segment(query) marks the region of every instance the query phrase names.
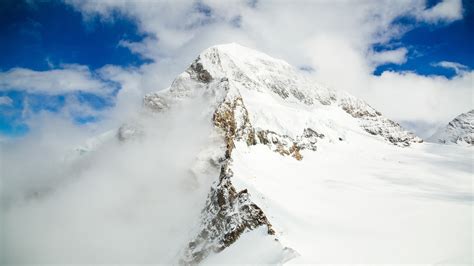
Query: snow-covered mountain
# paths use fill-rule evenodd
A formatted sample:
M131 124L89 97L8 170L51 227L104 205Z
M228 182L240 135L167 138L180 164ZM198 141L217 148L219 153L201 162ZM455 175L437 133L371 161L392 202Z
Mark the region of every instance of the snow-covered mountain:
M327 88L306 77L286 62L236 44L226 44L208 48L166 89L144 96L144 110L112 134L108 132L81 148L75 160L91 159L80 165L113 164L113 170L101 165L94 173L114 172L108 179L85 178L89 197L99 202L100 214L125 216L125 222L104 229L114 241L127 225L137 223L126 235L135 253L130 253L127 243L120 253L102 247L103 243L81 238L81 249L84 254L93 254L94 262L155 263L206 264L241 263L260 264L311 263L397 264L402 263L472 263L472 173L471 150L463 147L426 143L361 100L345 92ZM24 254L26 250L40 257L45 255L33 243L26 249L6 247L11 254ZM95 198L89 187L110 187L117 190L110 199L104 200L100 190ZM80 198L72 200L72 209L64 202L65 213L82 205ZM78 213L88 213L88 205L82 211L70 213L71 219ZM131 211L138 201L138 212ZM31 217L21 212L21 218ZM94 157L96 153L108 155Z
M452 143L470 145L474 145L474 109L467 112L459 115L451 121L445 127L438 130L429 140L436 142L447 144L448 143Z
M246 138L249 144L262 143L270 135L279 139L287 152L294 155L298 151L288 152L294 142L304 142L309 136L303 137L310 134L315 140L325 138L331 142L346 140L346 136L350 130L361 134L368 133L399 146L408 146L413 143L422 142L421 139L403 129L396 123L384 117L377 111L366 103L345 92L333 90L320 85L298 73L294 68L284 61L272 58L264 54L236 44L229 44L212 47L202 52L189 68L175 80L168 90L148 95L144 99L145 106L156 111L165 110L181 99L195 96L200 90L215 95L214 103L217 109L214 123L220 128L227 127L229 123L235 123L237 127L231 134L239 139ZM236 121L224 121L228 119Z
M386 165L388 169L378 168L381 179L391 183L414 181L384 173L390 169L397 171L405 155L411 152L395 146L406 147L422 143L421 139L387 118L363 101L345 92L329 89L307 78L285 62L236 44L229 44L212 47L202 52L186 71L176 78L169 89L145 96L144 106L154 112L166 112L189 98L202 97L210 100L212 116L210 121L224 138L225 148L220 157L213 161L221 170L218 179L211 189L201 215L200 226L184 251L180 261L186 264L204 262L215 263L211 255L237 252L230 256L239 256L240 251L223 251L235 245L240 250L238 239L248 237L247 243L258 241L267 247L268 258L263 258L250 250L245 251L247 262L280 263L298 257L303 262L315 262L313 239L322 238L316 234L305 239L303 230L312 235L317 225L302 224L315 222L310 220L321 220L320 195L328 195L324 187L362 186L366 183L379 182L365 176L360 169L372 164ZM365 188L369 195L377 187L374 183ZM421 171L409 167L403 170L413 174ZM429 188L421 186L417 193L423 194ZM367 204L371 197L365 195L361 205ZM393 194L399 188L390 188L384 193ZM334 168L321 166L322 162L327 162ZM470 195L465 186L461 192ZM337 181L327 176L338 176ZM321 255L320 260L324 261L325 255ZM329 223L323 226L337 226ZM396 160L395 164L386 161ZM317 232L324 234L318 227ZM337 168L347 168L347 172L343 170Z

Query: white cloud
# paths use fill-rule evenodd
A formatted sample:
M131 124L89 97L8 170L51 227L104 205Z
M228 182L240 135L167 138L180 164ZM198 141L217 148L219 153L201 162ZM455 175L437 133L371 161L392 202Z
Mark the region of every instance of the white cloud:
M2 246L0 250L2 262L9 264L100 264L104 263L125 264L167 264L176 263L178 254L193 235L193 227L199 216L214 178L219 175L219 168L209 166L213 153L221 154L217 147L222 144L221 138L214 132L210 123L206 123L212 116L212 109L197 115L193 110L206 110L206 104L195 98L191 104L198 106L187 109L173 109L167 116L153 115L136 117L135 121L141 124L145 133L142 137L123 143L118 141L114 132L105 136L100 149L95 152L83 154L73 148L84 144L91 132L75 125L69 120L46 114L37 118L35 125L37 129L23 139L2 144L0 151L3 166L1 170L2 178L0 185L2 204L0 211L2 222ZM203 153L199 153L210 146L214 149Z
M416 14L417 18L424 21L433 23L442 22L449 22L461 19L463 17L463 13L462 0L445 0L428 9L424 10Z
M472 109L473 103L473 90L472 83L474 76L474 72L467 72L449 79L442 76L423 76L408 72L402 73L386 71L379 77L375 76L371 78L371 88L367 97L370 102L376 107L384 110L384 113L389 116L401 121L422 121L436 125L450 121L453 117L468 110Z
M13 102L13 101L10 97L6 96L0 96L0 106L11 106Z
M469 70L470 69L466 66L462 64L455 62L445 61L441 61L432 65L435 66L444 68L453 69L456 73L457 74L463 73Z
M76 91L90 92L97 94L106 94L110 91L107 85L91 73L87 67L76 65L65 65L63 68L44 71L39 71L23 68L14 68L4 72L0 72L0 91L11 90L23 90L31 93L60 94Z
M386 64L389 63L400 64L405 63L407 59L406 56L408 51L406 48L402 47L397 49L378 52L374 52L371 56L372 62L376 65Z

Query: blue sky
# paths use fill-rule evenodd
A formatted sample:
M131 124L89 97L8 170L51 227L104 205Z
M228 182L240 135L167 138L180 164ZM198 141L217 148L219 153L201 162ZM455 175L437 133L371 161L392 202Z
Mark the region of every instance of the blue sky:
M252 26L251 15L261 19L258 26L272 23L266 20L273 6L261 1L252 1L243 7L233 8L241 13L229 14L225 6L213 6L200 0L187 7L182 7L184 11L167 16L157 3L147 3L152 9L133 3L128 6L102 6L99 1L0 1L0 35L3 39L0 43L0 98L0 135L12 137L21 136L29 133L29 122L39 113L59 114L67 113L70 120L77 124L99 123L105 111L115 108L117 96L126 84L121 82L134 71L142 73L156 65L156 72L159 79L169 81L177 70L165 72L159 62L165 60L176 61L176 68L185 66L188 59L176 54L196 54L202 49L222 40L243 42L260 49L265 49L293 63L315 71L317 75L325 71L320 71L324 61L320 59L320 65L311 60L310 52L298 54L295 48L288 53L289 46L278 48L272 39L264 40L262 36L251 35L256 26ZM440 1L421 2L419 14L410 13L407 8L389 20L386 29L397 28L403 29L401 33L391 35L382 41L367 41L365 50L377 53L398 49L406 51L402 59L391 59L377 63L367 76L381 76L383 72L414 73L419 77L430 76L440 76L454 80L463 72L470 71L474 67L473 46L474 4L470 1L462 1L462 17L453 19L448 15L442 14L434 18L422 13L438 5ZM110 79L102 74L106 65L113 66L125 73L124 78ZM40 87L37 83L50 70L60 70L59 74L52 74L46 85ZM64 74L73 77L74 81L53 80ZM324 34L337 35L337 27L330 27ZM319 78L332 84L332 75L320 75ZM292 28L287 34L293 38L299 38ZM385 23L374 16L372 24ZM301 32L313 32L299 26ZM262 27L261 32L275 30ZM195 34L210 35L207 39ZM140 80L147 80L147 76L140 76ZM70 108L70 103L81 108ZM28 78L35 77L29 85ZM66 89L60 84L69 84ZM342 8L336 6L335 13ZM17 82L18 78L25 82ZM342 29L340 35L345 35ZM315 36L321 32L314 32Z
M133 20L127 19L116 19L112 22L91 21L85 23L80 12L61 2L53 1L1 1L0 6L0 36L3 36L0 45L0 50L2 54L0 58L0 71L6 71L16 67L26 68L38 71L44 71L60 67L65 64L78 64L87 66L92 70L97 69L107 64L126 66L138 66L148 61L135 54L131 53L129 49L118 45L120 40L125 39L137 41L142 39L143 35L139 34ZM0 96L7 96L13 101L11 105L0 105L0 133L9 136L15 136L22 135L28 132L28 126L23 122L26 118L24 112L26 101L31 113L46 111L55 113L60 111L66 105L65 96L76 98L80 103L88 104L93 109L99 110L113 106L113 99L79 91L67 94L51 95L40 93L31 93L23 91L19 88L13 88L0 91ZM73 114L72 119L77 123L84 123L95 122L99 118L89 115Z
M474 66L474 39L473 35L474 19L474 2L470 1L464 1L464 19L447 24L443 23L433 25L425 23L418 23L410 19L400 19L396 23L405 24L413 28L399 39L385 45L379 46L375 46L376 49L383 49L387 46L396 46L409 47L408 59L407 62L401 65L391 64L381 65L375 70L375 74L379 74L385 70L406 71L412 71L424 75L443 75L447 77L451 77L456 73L451 69L439 67L433 64L442 61L456 62L468 66L471 70ZM440 1L429 1L428 6L432 6Z
M0 69L5 70L15 67L23 67L38 70L46 70L61 64L80 64L87 65L93 69L98 68L106 64L131 65L138 65L143 62L138 55L134 55L127 48L117 45L121 39L140 40L143 36L139 34L133 21L128 19L117 19L112 22L104 23L98 20L87 23L83 22L81 13L71 7L60 2L37 1L33 4L23 1L1 1L1 11L0 21L3 25L0 29L3 40L0 44L2 55L0 65Z

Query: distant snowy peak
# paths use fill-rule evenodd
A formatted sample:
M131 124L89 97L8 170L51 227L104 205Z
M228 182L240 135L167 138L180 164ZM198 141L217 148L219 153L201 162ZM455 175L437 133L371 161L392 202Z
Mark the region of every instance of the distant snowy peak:
M449 122L447 126L437 131L430 139L432 141L442 143L452 143L461 144L474 145L474 109L468 112L461 114Z
M164 111L175 103L205 90L216 97L216 109L222 101L234 106L236 101L242 102L235 106L242 106L247 113L247 120L256 134L267 131L287 142L293 142L309 129L321 135L325 135L329 141L339 141L344 140L346 135L343 129L360 130L383 139L398 146L408 146L412 143L423 142L420 138L405 130L398 124L384 117L380 113L363 101L343 91L334 90L323 86L299 73L294 67L283 61L231 42L231 44L213 46L203 51L187 70L176 78L169 89L145 96L144 105L154 111ZM353 123L358 124L352 128Z

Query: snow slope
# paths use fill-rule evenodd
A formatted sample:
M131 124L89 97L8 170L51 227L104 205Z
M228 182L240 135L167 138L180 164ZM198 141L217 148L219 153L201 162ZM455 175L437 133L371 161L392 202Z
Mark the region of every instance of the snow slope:
M34 203L35 209L26 204L8 208L6 215L7 263L43 262L48 263L101 263L242 264L344 263L351 264L472 264L472 188L473 154L470 148L426 143L361 100L347 93L324 87L302 75L286 62L236 44L226 44L208 48L165 90L144 97L144 109L135 119L124 124L115 134L108 132L76 150L82 156L70 156L69 164L76 159L84 169L71 184ZM26 229L33 240L26 243L19 240ZM18 223L18 216L23 221L41 221L30 228L27 222ZM88 195L88 201L82 202L82 195ZM36 209L44 209L44 214L39 215ZM82 232L88 232L87 237L81 238Z
M268 216L282 244L295 250L300 255L289 263L405 264L472 263L472 163L473 153L466 148L424 144L412 148L402 149L385 145L373 140L360 138L358 144L325 144L318 146L318 152L303 151L304 160L298 161L272 153L263 147L240 145L234 150L232 166L234 173L233 181L237 188L247 188L253 199Z
M446 127L442 128L435 133L429 140L436 142L447 144L452 143L468 145L474 145L474 110L461 114L448 123Z

